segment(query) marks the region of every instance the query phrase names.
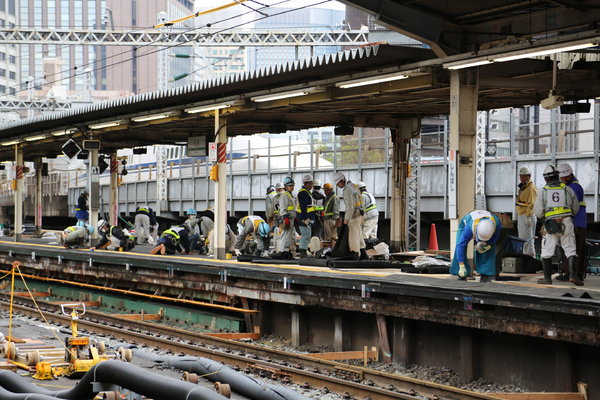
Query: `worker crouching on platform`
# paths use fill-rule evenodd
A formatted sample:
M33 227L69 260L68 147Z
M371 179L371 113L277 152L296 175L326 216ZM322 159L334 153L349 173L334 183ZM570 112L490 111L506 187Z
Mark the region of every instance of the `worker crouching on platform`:
M190 254L188 226L184 225L171 226L171 227L163 232L158 240L157 245L151 250L151 254L159 254L163 255L167 254L171 255L177 252L181 253Z
M254 240L257 246L257 250L255 251L254 256L259 256L268 257L269 241L270 228L266 221L259 216L251 215L242 218L238 223L238 234L235 246L235 252L238 256L242 254L242 250L247 236L254 233Z
M225 250L228 252L234 252L234 245L236 241L236 235L227 223L225 226ZM207 246L208 250L207 256L213 256L215 252L215 246L214 229L209 232L207 237L205 241L205 245Z
M339 206L340 204L339 199L335 193L331 183L324 183L323 189L326 197L324 201L322 221L323 219L323 234L322 247L328 247L333 248L338 237L337 228L341 226L341 220L339 214Z
M136 245L133 237L127 234L124 230L117 226L112 226L105 220L100 220L98 223L98 231L100 238L96 246L91 249L121 250L124 251L129 251Z
M296 219L298 220L301 237L299 248L299 253L300 257L307 257L308 246L312 237L312 226L315 220L315 211L311 191L313 187L313 176L309 174L302 177L303 187L298 191L297 198L298 203L297 208L297 214Z
M460 221L458 228L456 239L456 246L450 270L450 274L458 276L458 280L466 280L466 277L470 275L471 271L467 258L467 247L470 241L474 239L475 249L474 259L476 271L481 275L480 282L488 282L496 273L496 268L495 264L496 256L496 243L500 236L502 225L499 217L486 210L474 210L463 217Z
M560 245L568 260L570 279L568 280L576 285L584 285L577 275L577 258L574 227L572 216L578 213L580 205L575 193L571 188L560 181L559 172L553 165L548 165L545 169L543 175L546 183L536 201L534 211L537 217L544 220L542 231L542 265L544 273L544 278L537 281L541 284L551 284L552 265L551 260L555 253L556 246Z
M94 232L94 228L90 225L77 222L79 223L75 226L70 226L65 229L62 233L60 238L60 242L65 248L69 249L73 249L81 247L89 240L89 236Z
M337 186L343 190L342 194L345 206L345 214L343 222L348 228L348 243L350 252L357 258L364 259L368 258L365 248L365 242L362 233L362 228L364 221L364 213L361 195L357 185L347 180L343 174L338 172L333 176Z

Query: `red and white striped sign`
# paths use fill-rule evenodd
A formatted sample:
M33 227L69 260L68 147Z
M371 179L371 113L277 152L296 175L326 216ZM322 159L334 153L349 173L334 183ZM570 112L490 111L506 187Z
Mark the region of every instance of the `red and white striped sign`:
M218 154L217 159L217 163L225 163L226 161L226 150L227 144L225 143L217 143L217 150Z
M17 165L16 168L16 179L23 179L24 172L23 171L23 166Z
M113 173L117 173L118 171L118 160L112 160L110 166L110 172Z

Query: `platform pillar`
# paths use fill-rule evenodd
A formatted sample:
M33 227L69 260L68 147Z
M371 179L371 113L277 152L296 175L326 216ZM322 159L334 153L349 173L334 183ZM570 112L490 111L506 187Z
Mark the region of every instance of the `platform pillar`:
M394 318L393 323L393 360L406 367L411 366L414 362L414 355L413 351L414 343L414 330L413 321L405 318Z
M117 225L118 223L119 208L118 197L118 165L117 152L113 151L110 155L110 174L109 213L110 225Z
M449 127L449 147L450 155L448 163L449 184L448 189L448 216L450 220L450 241L452 255L456 246L456 234L460 219L475 208L476 156L476 145L478 89L478 69L458 71L454 70L450 71L450 104ZM466 254L471 254L473 250L469 249Z
M35 188L35 200L34 204L35 208L34 212L35 224L35 237L42 237L42 222L43 202L42 198L43 194L43 178L42 173L43 165L41 157L37 157L34 161L35 171L35 177L36 181Z
M14 203L14 222L15 242L19 242L22 241L23 222L23 209L24 173L24 165L23 148L18 144L14 146L15 154L15 180Z
M302 311L298 308L295 307L291 309L291 330L292 346L298 347L306 342L307 334L307 326L305 317Z
M220 111L215 109L215 127L218 157L219 158L216 164L217 168L218 179L215 186L215 209L214 234L215 246L214 257L217 259L225 259L226 251L226 235L227 213L227 182L226 157L221 157L221 151L226 150L227 140L226 117L220 117Z
M474 349L475 344L474 341L473 333L466 329L461 329L459 336L459 373L465 381L469 382L476 378L475 352Z
M89 210L89 224L93 226L94 230L90 237L90 246L95 246L98 240L98 234L97 230L98 222L98 216L100 201L100 193L98 159L98 150L89 150L88 160L87 183L89 198L88 196L89 202L88 206Z

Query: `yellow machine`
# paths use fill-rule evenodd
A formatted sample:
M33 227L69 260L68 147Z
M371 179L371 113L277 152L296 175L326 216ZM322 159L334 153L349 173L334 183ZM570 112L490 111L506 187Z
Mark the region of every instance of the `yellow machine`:
M84 309L81 315L85 315L85 303L77 303L73 304L61 304L61 308L64 315L71 315L71 326L72 336L65 338L65 344L66 348L65 355L65 360L68 365L63 369L62 374L68 377L78 378L82 376L96 364L101 361L98 349L90 343L90 337L78 336L77 322L79 319L78 307L80 306ZM65 307L73 307L70 314L65 311Z

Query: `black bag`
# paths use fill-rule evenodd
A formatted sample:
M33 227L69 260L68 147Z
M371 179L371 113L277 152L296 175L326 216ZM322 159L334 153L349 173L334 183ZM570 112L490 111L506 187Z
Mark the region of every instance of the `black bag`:
M544 222L544 227L547 233L552 234L559 234L563 232L563 226L562 222L560 222L554 219L546 219Z

